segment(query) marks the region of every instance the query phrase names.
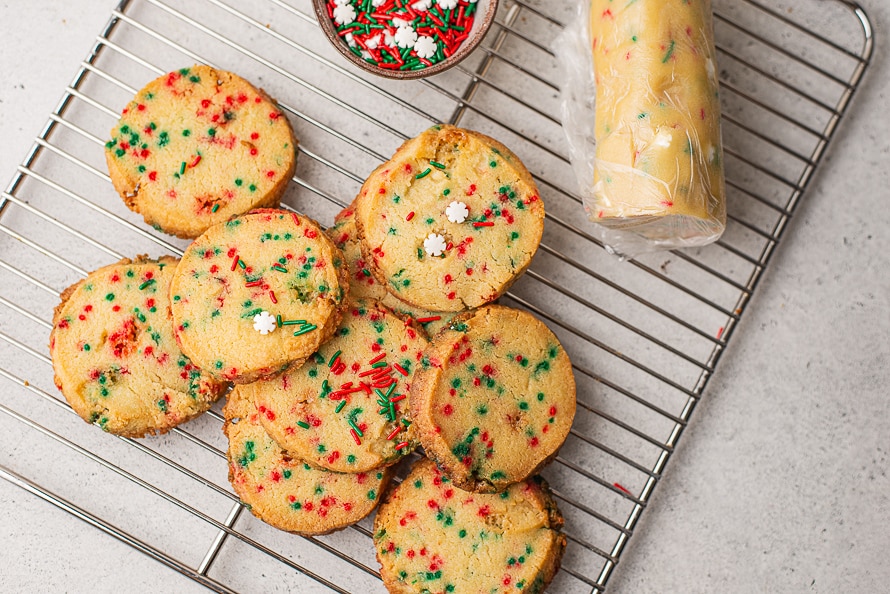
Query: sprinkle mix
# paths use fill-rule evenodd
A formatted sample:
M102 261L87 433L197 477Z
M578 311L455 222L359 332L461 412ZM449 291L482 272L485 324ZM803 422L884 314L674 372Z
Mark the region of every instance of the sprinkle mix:
M290 325L298 326L293 335L300 336L317 329L317 325L309 323L305 320L283 320L281 315L274 315L264 310L253 316L253 329L263 335L271 333L277 328ZM244 270L248 268L244 261L236 254L232 260L231 271L235 271L239 267ZM255 287L268 288L263 279L259 279L245 282L245 287L253 288ZM271 270L287 274L288 270L282 265L274 265ZM268 294L270 300L274 305L278 302L273 290L269 289ZM299 225L299 219L294 215L295 220Z
M476 0L360 0L328 0L327 5L328 16L334 23L337 34L355 55L380 68L394 70L420 70L431 66L452 56L469 36L475 18Z

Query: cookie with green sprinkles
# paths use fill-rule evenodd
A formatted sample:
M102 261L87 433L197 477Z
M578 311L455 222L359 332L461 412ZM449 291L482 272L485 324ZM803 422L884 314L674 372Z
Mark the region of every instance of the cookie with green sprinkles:
M492 305L455 317L449 327L438 334L423 355L428 364L419 367L412 393L410 415L426 454L438 463L459 488L480 492L496 492L531 475L553 458L569 434L576 409L575 385L571 362L555 335L538 319L523 311L496 305Z
M314 468L284 452L266 432L259 420L260 415L253 403L236 388L231 394L223 411L225 418L224 431L228 439L229 480L235 492L257 518L279 529L305 535L325 534L358 522L373 511L391 478L391 472L388 468L366 473L337 473Z
M529 265L540 243L544 224L544 206L532 177L516 155L499 142L480 133L440 124L404 143L391 159L376 169L365 182L356 200L356 221L368 269L385 289L401 300L426 310L455 312L481 306L498 298Z
M95 271L63 292L60 304L55 308L50 336L50 349L56 384L74 410L86 421L97 425L107 432L129 437L160 434L205 412L228 387L227 383L217 380L194 364L180 349L175 340L168 291L176 262L175 258L165 257L155 260L140 256L133 260L126 259Z
M343 255L313 220L295 213L272 209L261 209L213 226L189 246L176 269L171 286L172 310L176 337L183 351L202 367L219 378L237 383L246 383L275 376L292 367L297 367L331 337L338 326L345 308L348 279Z
M558 571L566 544L566 537L561 531L563 519L545 481L537 476L512 486L498 494L468 493L457 488L430 460L421 459L413 467L403 482L388 492L375 518L373 537L382 580L390 593L397 594L453 593L458 594L512 594L518 592L534 594L543 592Z
M237 387L240 392L252 399L259 411L263 425L272 437L292 455L321 468L341 472L366 471L395 463L417 446L406 415L414 373L422 363L422 354L428 343L422 331L376 302L355 301L349 307L335 336L301 367L274 379Z
M195 238L212 225L255 208L277 206L295 170L297 142L287 118L273 99L237 75L202 65L170 72L149 83L126 106L104 149L112 184L130 209L143 215L147 224L183 238Z
M328 228L326 233L343 252L349 269L351 298L378 301L401 316L412 319L420 324L430 337L448 324L453 316L453 312L436 312L415 307L399 299L385 289L372 274L363 256L355 222L355 205L350 205L336 215L334 225Z

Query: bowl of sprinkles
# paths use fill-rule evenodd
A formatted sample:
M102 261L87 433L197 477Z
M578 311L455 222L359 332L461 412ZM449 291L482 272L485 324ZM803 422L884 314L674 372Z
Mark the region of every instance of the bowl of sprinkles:
M492 24L499 0L313 0L315 12L322 29L335 48L350 61L368 72L394 79L415 79L433 75L451 68L469 55L482 40Z

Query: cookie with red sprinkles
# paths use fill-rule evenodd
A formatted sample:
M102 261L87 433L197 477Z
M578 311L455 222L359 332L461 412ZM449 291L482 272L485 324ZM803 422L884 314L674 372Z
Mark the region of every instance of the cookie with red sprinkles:
M124 109L105 146L105 155L112 183L128 207L143 215L147 223L165 232L186 238L195 238L212 225L255 208L277 206L295 170L297 141L286 117L273 99L237 75L201 65L170 72L147 84Z
M168 292L176 260L170 256L154 260L141 256L98 269L64 291L54 312L50 348L56 384L74 410L86 421L114 434L131 437L162 433L206 411L228 386L196 366L180 349L175 341Z
M410 414L420 441L427 455L438 463L458 488L482 492L495 492L530 476L553 458L569 434L576 408L575 385L571 362L557 338L541 321L526 312L493 304L455 317L449 327L436 336L426 350L413 387Z
M387 290L399 299L421 308L434 311L459 311L483 305L496 300L529 265L540 243L544 222L544 207L532 177L518 158L501 143L479 133L446 125L437 125L403 144L391 159L376 169L365 182L356 200L356 220L368 269Z
M238 391L252 399L260 413L260 419L268 433L290 454L316 466L338 472L359 472L393 464L415 449L416 441L406 415L415 370L422 364L422 353L428 343L422 331L376 302L357 301L350 304L334 337L326 343L301 367L276 378L237 387Z
M430 460L420 459L402 483L387 493L375 519L373 538L384 584L392 594L541 593L559 570L567 538L561 531L563 519L545 481L537 476L514 485L499 494L469 493L457 488Z
M391 477L389 468L366 473L346 474L317 469L285 453L264 430L259 420L260 414L252 403L236 389L230 396L224 409L225 423L223 428L228 440L229 479L235 492L256 517L279 529L306 535L325 534L358 522L374 510Z
M415 307L400 300L386 290L377 280L370 271L361 250L361 244L357 231L354 206L350 205L336 215L334 225L328 228L326 232L335 244L342 250L349 269L350 283L350 294L352 298L373 301L378 301L401 316L416 321L431 336L447 325L453 316L453 312L435 312Z
M218 378L236 383L246 383L275 376L289 369L298 367L334 334L346 306L348 279L343 255L312 219L292 212L272 209L261 209L213 226L188 247L176 269L170 288L175 336L181 347L195 362Z

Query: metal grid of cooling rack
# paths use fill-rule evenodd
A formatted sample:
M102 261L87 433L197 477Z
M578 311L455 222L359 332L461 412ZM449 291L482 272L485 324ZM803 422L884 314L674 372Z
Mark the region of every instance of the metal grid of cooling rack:
M545 471L567 520L569 547L552 592L602 592L772 254L868 64L873 36L866 13L846 0L714 0L724 119L729 217L727 232L717 244L702 249L647 256L624 264L607 255L583 223L558 117L559 70L548 45L573 15L572 0L506 0L482 49L456 68L433 79L408 83L379 80L349 68L324 41L307 0L264 0L250 3L219 0L122 0L99 37L0 201L0 371L3 438L16 439L16 468L0 464L0 476L217 592L263 590L263 580L281 579L298 591L382 592L370 541L370 520L333 535L304 539L275 531L246 514L227 484L219 408L165 436L137 441L108 436L80 422L54 388L46 340L60 290L100 265L137 252L181 254L184 242L154 232L121 205L106 176L101 147L122 106L149 78L200 61L241 73L278 98L301 139L297 173L284 199L287 206L326 222L353 197L365 176L404 140L439 120L470 127L497 137L519 154L536 177L548 210L543 244L532 268L502 301L532 311L554 328L575 363L579 406L575 426L558 459Z

